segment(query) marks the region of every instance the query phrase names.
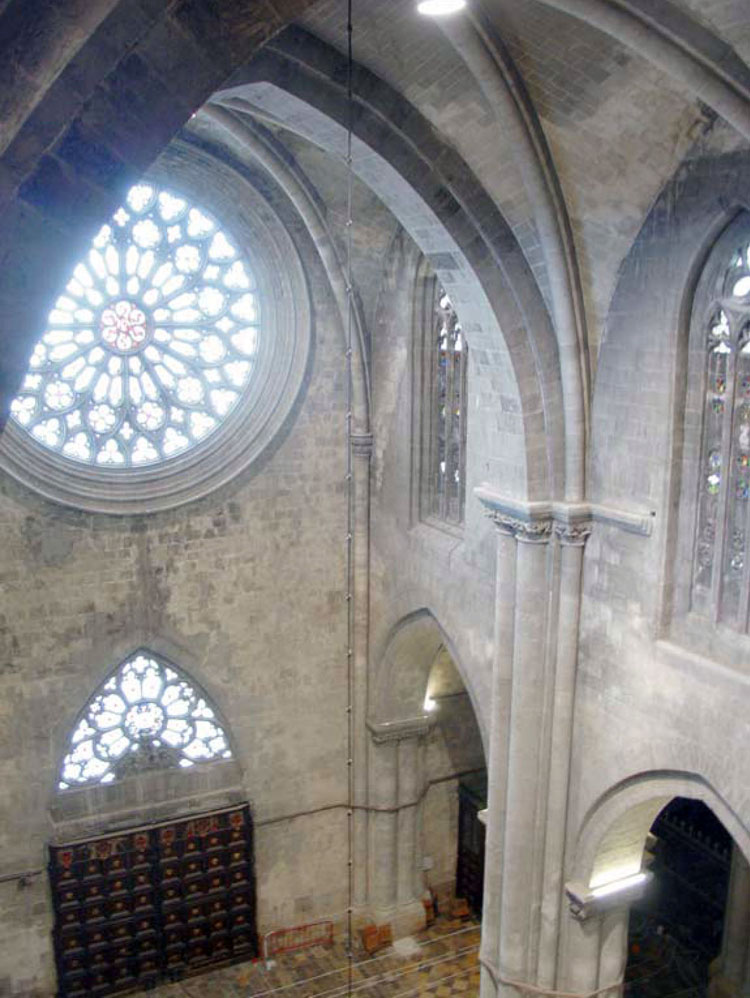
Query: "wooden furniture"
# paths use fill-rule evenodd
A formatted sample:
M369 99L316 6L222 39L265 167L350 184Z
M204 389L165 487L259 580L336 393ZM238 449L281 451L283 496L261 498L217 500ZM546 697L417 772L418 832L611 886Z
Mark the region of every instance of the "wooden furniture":
M244 806L154 827L140 828L81 843L50 847L49 869L55 912L54 939L60 998L86 998L134 989L151 988L161 980L173 980L214 965L257 956L252 835L252 822L248 806Z
M372 955L385 948L391 945L393 941L391 925L387 923L380 926L373 924L369 924L363 927L360 931L362 944L366 954Z

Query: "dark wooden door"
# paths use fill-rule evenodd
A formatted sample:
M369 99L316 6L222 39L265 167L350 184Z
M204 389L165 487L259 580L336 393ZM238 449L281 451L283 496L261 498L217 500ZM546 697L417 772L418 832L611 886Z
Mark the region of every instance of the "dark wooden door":
M50 848L50 876L55 912L54 939L60 998L86 998L153 986L161 980L176 979L214 965L257 956L252 826L249 808L244 806L153 827L134 829L89 841Z
M456 880L456 896L465 898L475 913L481 916L483 896L485 842L485 825L479 820L478 812L486 807L486 772L462 779L459 784L458 850Z

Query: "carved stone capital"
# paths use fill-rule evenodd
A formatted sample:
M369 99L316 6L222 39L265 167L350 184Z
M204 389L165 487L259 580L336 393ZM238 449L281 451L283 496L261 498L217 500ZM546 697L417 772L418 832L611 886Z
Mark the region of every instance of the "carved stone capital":
M428 733L434 722L430 716L423 715L417 717L388 722L377 722L370 720L366 722L374 742L378 744L401 741L406 739L424 736Z
M500 532L515 537L517 541L525 543L547 543L552 535L552 521L546 518L542 519L526 520L495 510L486 510L487 514Z
M571 546L584 546L592 531L592 522L589 520L570 523L555 523L554 528L555 534L559 542L564 545Z
M622 509L585 501L575 502L547 500L526 501L503 496L488 486L481 486L474 489L474 494L484 508L485 513L502 533L515 537L520 541L540 543L549 539L553 529L560 543L579 546L584 544L592 530L593 524L598 523L644 537L651 536L656 511L639 508Z

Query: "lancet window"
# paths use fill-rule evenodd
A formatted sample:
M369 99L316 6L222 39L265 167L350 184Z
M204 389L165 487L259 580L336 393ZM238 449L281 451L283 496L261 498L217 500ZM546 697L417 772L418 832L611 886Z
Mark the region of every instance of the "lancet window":
M692 600L694 609L712 613L715 619L743 632L748 630L748 606L750 595L750 558L748 552L748 535L750 527L750 244L747 240L736 248L727 267L718 282L705 322L705 376L696 540L694 549Z
M468 348L458 316L448 294L435 282L434 306L429 319L431 325L428 356L430 368L426 382L428 388L429 412L428 455L423 492L422 514L449 523L460 524L463 520L465 496L466 434L466 405Z

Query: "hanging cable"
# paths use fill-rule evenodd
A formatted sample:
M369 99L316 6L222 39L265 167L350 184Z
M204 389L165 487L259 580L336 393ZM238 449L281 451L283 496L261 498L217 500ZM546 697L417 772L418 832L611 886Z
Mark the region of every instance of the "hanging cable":
M347 939L347 995L351 998L354 968L353 928L354 794L354 776L353 755L354 733L353 701L354 588L353 540L354 518L353 443L352 409L353 405L353 359L352 355L354 310L352 266L353 186L352 139L353 127L353 0L347 0L347 129L346 152L347 193L346 244L346 287L347 293L346 366L346 494L347 500L346 568L347 650L347 759L348 793L347 828L348 870Z

